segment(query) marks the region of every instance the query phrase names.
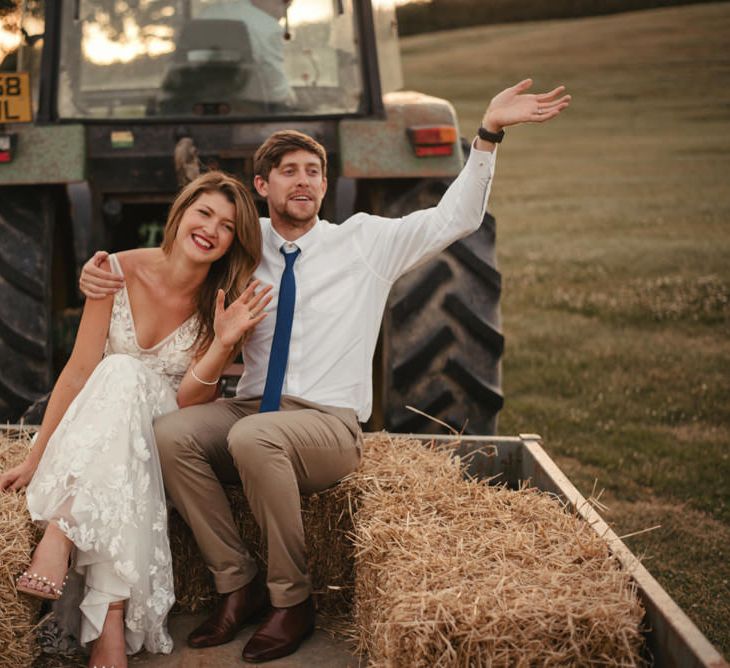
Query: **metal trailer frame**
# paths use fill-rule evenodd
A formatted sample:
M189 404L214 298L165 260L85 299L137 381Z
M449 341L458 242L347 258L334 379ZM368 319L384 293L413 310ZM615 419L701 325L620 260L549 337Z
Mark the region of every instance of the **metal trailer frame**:
M541 445L541 436L533 434L522 434L518 437L454 436L414 434L410 436L423 441L433 441L438 444L452 445L456 454L464 459L469 473L480 478L494 478L496 483L504 483L513 488L526 484L555 495L586 521L603 540L635 582L645 613L644 621L646 645L654 666L672 668L726 668L730 665L641 563L553 461Z

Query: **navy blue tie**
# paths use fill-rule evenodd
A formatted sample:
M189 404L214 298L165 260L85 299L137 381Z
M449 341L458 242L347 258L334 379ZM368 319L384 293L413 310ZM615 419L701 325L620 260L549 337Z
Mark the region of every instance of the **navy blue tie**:
M300 253L300 249L287 254L282 247L280 251L285 257L285 266L281 279L278 298L277 314L265 385L260 407L260 413L279 410L282 390L287 364L295 304L296 290L296 285L293 267L295 261Z

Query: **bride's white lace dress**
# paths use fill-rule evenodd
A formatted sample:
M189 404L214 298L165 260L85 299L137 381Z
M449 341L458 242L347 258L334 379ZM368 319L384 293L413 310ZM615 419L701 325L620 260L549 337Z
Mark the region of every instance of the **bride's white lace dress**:
M173 644L166 627L166 616L174 601L174 593L164 490L152 424L155 417L177 408L176 391L192 359L198 323L195 315L152 348L144 349L138 345L127 291L125 287L115 295L105 355L66 412L49 441L43 457L26 493L32 519L45 523L55 521L76 546L74 568L82 577L71 578L57 609L60 625L85 644L100 635L109 603L126 598L125 627L128 654L136 652L143 646L151 652L170 653ZM118 260L111 255L112 268L122 274Z

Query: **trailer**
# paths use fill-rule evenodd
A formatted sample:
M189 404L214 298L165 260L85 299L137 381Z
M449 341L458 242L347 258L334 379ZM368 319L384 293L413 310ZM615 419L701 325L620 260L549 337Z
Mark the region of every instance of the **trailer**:
M652 665L664 668L722 668L730 665L634 555L543 449L541 436L534 434L522 434L518 436L466 436L460 437L426 434L403 435L426 443L455 444L453 453L468 462L468 474L513 488L527 484L554 495L585 520L608 545L609 549L632 578L645 611L644 623L646 655ZM171 616L169 624L176 645L173 654L166 656L145 654L132 660L132 665L159 668L170 666L213 666L238 665L242 648L254 627L249 628L232 642L220 647L194 651L186 646L185 637L205 616L183 614ZM359 661L343 638L335 637L319 629L294 655L271 663L272 666L310 666L316 664L322 667L357 666ZM6 434L20 427L5 427Z
M722 656L603 519L592 505L575 487L542 447L542 438L535 434L522 434L516 437L502 436L462 436L454 454L469 462L468 471L470 475L493 480L495 484L505 483L512 488L527 484L554 495L588 523L607 543L611 551L634 580L645 613L644 624L647 657L656 668L721 668L730 666ZM249 629L228 645L203 651L187 648L184 637L205 616L179 615L171 618L170 627L176 642L175 652L170 657L156 657L149 655L133 664L153 668L173 666L238 665L241 651L253 628ZM359 665L358 658L352 654L345 639L334 638L323 630L319 630L294 655L271 663L272 666L333 668ZM454 436L426 434L400 434L425 442L454 443Z
M729 665L696 626L634 555L543 449L541 436L533 434L523 434L517 437L469 437L463 439L457 453L462 456L481 449L486 445L493 446L488 456L482 455L472 458L473 473L481 477L488 477L515 487L525 483L556 495L585 520L607 543L610 549L633 579L645 610L646 646L655 666L665 668L721 668ZM445 436L426 436L427 439L444 440Z

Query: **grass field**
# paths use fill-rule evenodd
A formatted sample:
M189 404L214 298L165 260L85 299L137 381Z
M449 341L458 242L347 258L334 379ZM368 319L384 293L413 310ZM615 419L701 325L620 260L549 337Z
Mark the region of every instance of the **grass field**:
M707 4L586 19L472 28L404 39L403 44L405 86L452 100L459 114L463 134L471 136L492 93L529 75L541 91L564 82L575 98L569 111L551 124L509 130L500 152L490 208L498 222L499 261L504 280L503 315L507 348L503 367L506 404L500 423L501 433L539 432L548 451L584 493L591 492L596 478L610 510L604 514L620 535L661 524L661 528L626 541L720 651L730 655L730 225L730 4Z

